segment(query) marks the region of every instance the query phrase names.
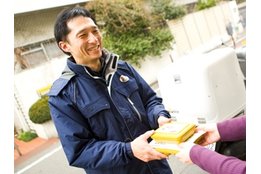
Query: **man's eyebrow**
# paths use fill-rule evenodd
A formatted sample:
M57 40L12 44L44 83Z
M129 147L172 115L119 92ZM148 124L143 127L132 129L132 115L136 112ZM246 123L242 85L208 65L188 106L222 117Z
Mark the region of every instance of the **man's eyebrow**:
M91 29L98 29L98 27L96 26L90 26L92 27L87 27L82 29L75 34L78 35L90 28Z

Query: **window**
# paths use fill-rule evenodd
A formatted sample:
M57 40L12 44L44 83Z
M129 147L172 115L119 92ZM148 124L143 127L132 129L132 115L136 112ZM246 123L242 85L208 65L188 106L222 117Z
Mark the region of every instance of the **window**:
M65 54L58 48L54 38L43 41L35 43L21 47L15 48L15 71L16 73L20 72L25 69L37 67L37 66L54 58L56 58L60 57Z

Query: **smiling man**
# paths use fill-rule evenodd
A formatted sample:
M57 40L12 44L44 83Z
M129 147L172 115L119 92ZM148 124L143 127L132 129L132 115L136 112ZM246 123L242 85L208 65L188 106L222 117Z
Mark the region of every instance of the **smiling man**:
M76 63L82 65L87 66L94 70L95 71L99 71L101 66L100 57L102 56L101 41L101 34L98 28L95 24L94 22L91 18L87 18L83 16L79 16L67 22L67 27L68 25L69 32L65 40L58 43L60 48L65 52L70 53L73 57Z
M88 10L78 7L70 9L66 9L59 14L55 23L54 32L57 43L60 48L65 54L69 55L65 69L62 73L61 77L55 81L49 93L49 103L51 115L55 125L65 153L70 165L82 168L89 174L171 174L172 172L166 160L167 156L158 152L151 147L148 142L155 129L164 124L170 121L170 115L164 108L162 101L139 74L135 70L132 66L123 61L119 60L119 56L104 49L102 45L102 37L94 19Z

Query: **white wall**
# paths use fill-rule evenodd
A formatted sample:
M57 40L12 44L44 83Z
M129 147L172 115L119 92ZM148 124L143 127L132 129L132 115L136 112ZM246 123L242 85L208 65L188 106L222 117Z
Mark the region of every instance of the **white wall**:
M152 56L148 56L141 62L141 66L139 67L134 65L134 66L136 69L138 71L148 84L151 84L156 82L157 80L157 75L160 70L169 64L174 60L176 56L175 51L175 44L172 49L164 51L161 56L157 56L153 57Z

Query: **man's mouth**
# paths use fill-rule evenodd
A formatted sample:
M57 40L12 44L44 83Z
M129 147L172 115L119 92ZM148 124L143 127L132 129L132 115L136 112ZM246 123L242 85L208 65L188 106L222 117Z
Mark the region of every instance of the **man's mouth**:
M88 51L95 51L99 49L101 47L98 45L91 47L86 50Z

